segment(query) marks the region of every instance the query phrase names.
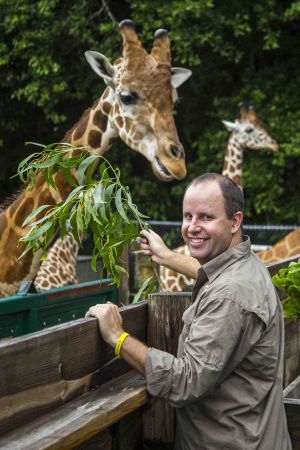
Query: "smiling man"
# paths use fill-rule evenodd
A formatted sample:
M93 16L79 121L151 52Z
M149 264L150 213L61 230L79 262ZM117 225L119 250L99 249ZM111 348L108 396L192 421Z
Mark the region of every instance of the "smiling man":
M167 248L155 232L142 230L141 247L145 254L151 255L154 261L196 279L192 297L192 304L183 315L184 326L179 341L177 357L154 348L149 348L123 331L121 317L116 306L110 304L93 306L86 315L98 317L100 330L104 340L131 365L146 376L148 390L151 395L164 398L177 409L176 450L291 450L282 396L283 348L284 327L281 306L267 269L252 252L249 237L242 235L243 206L243 194L237 185L229 179L217 174L206 174L193 180L187 188L184 196L182 234L190 249L192 257L175 253Z

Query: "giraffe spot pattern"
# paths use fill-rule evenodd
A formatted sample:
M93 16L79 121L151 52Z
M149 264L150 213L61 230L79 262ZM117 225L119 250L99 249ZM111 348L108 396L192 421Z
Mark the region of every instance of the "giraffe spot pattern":
M90 112L90 108L84 112L82 117L75 128L73 138L75 141L80 139L86 131L89 120Z
M32 210L34 205L34 201L33 198L29 197L30 198L25 198L25 200L23 204L22 202L17 212L15 218L15 222L16 226L20 227L23 225L24 219L24 218L30 214Z
M124 121L122 117L121 116L117 116L115 119L115 121L117 125L119 128L123 128L124 124Z
M103 113L103 112L99 110L95 112L93 119L93 124L99 128L102 132L106 130L107 126L108 117L104 114Z
M10 218L12 218L13 217L15 213L18 209L21 203L22 203L25 196L24 192L17 200L12 203L9 208L6 212L8 213Z
M143 137L143 135L140 131L136 130L132 137L134 141L141 141Z
M125 119L125 128L127 132L129 132L133 124L133 121L127 117Z
M95 130L91 130L88 135L88 144L90 147L95 149L100 147L102 138L102 133L99 133L101 132Z
M91 110L93 110L97 109L100 102L100 99L97 99L92 105Z
M107 102L104 102L102 106L103 112L107 115L109 114L111 109L111 105L110 103L106 101Z
M109 95L110 91L109 87L107 87L104 92L102 96L102 98L103 100L107 98Z
M8 223L6 218L4 214L1 214L0 217L0 229L4 230L7 226Z

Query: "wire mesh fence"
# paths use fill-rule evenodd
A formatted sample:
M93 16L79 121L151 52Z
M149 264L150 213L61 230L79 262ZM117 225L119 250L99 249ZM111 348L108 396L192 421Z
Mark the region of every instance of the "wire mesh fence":
M300 225L250 225L244 224L244 233L250 236L251 242L254 245L267 247L272 245L277 242ZM181 236L181 221L148 221L149 225L162 237L167 245L172 248L176 248L184 243Z

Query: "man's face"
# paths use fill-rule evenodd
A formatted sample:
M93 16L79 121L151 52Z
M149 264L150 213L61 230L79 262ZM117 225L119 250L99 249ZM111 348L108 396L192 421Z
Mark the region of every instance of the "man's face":
M182 235L185 242L188 246L192 256L196 258L203 265L225 251L230 247L240 242L240 236L237 232L242 220L242 213L236 213L233 219L228 219L225 212L224 201L221 189L217 181L207 181L189 187L183 199L183 212Z

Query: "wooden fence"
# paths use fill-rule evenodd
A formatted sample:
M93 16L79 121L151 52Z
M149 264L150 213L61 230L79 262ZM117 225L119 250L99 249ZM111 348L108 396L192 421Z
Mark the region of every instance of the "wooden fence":
M5 450L82 449L105 450L131 450L142 447L141 440L172 442L174 437L174 411L161 400L149 399L146 389L145 380L128 366L122 359L114 357L113 350L107 346L99 336L97 320L92 317L67 323L21 337L0 341L0 449ZM127 306L120 309L126 330L144 342L170 352L176 352L178 336L181 330L181 314L190 303L190 293L158 293L152 295L149 301ZM286 321L285 373L285 384L300 374L300 321ZM268 267L272 274L282 267L286 267L291 260L286 260Z

